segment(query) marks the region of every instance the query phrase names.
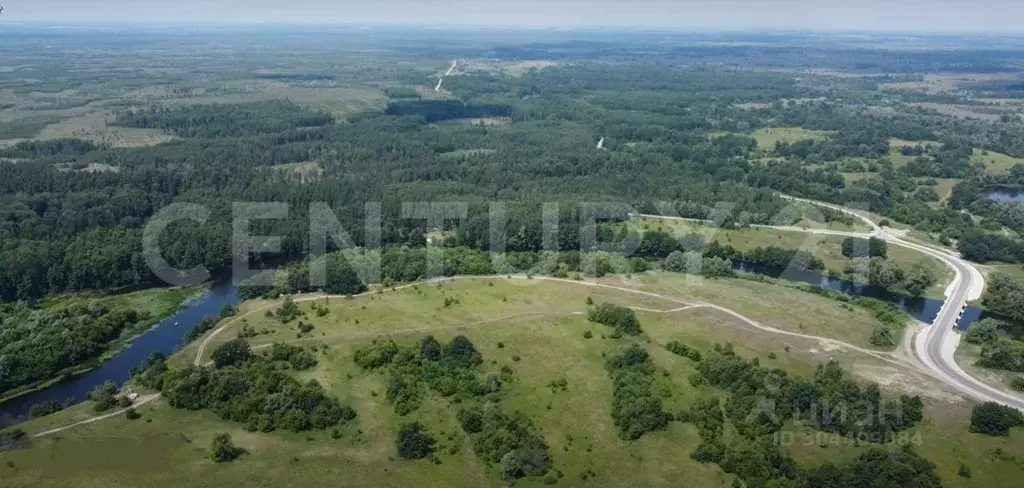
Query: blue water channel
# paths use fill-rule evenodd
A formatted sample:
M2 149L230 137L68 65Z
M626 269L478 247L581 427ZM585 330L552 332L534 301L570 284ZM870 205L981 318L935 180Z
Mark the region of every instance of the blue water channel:
M228 282L215 285L200 298L189 303L183 310L168 318L140 336L102 365L81 375L65 379L43 389L10 399L0 405L0 427L26 421L31 406L46 401L84 401L87 393L107 381L112 381L119 386L128 380L132 368L145 362L151 353L157 351L170 355L185 346L185 337L193 327L205 317L218 315L225 305L238 303L235 284ZM916 319L929 324L933 321L942 305L941 301L927 298L910 299L877 287L862 285L832 277L818 272L790 269L781 270L743 263L736 263L737 269L791 281L805 283L855 296L867 296L894 303L900 309ZM967 308L959 327L963 330L976 320L993 315L986 311L976 308Z
M27 420L29 410L33 405L48 401L64 402L68 400L75 402L84 401L87 393L109 380L120 386L130 378L130 369L145 362L151 353L159 351L169 356L184 346L186 335L206 316L217 317L225 305L238 303L235 286L230 281L214 285L199 298L191 301L181 310L141 335L102 365L83 374L64 379L45 388L15 397L0 404L0 428Z

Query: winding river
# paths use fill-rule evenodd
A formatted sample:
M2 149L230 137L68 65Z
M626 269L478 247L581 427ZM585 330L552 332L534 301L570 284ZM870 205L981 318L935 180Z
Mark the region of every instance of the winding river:
M235 286L229 281L215 284L199 298L190 302L181 310L141 335L103 364L98 367L80 375L66 378L45 388L15 397L0 404L0 428L27 420L29 410L33 405L48 401L64 402L68 400L74 403L84 401L87 393L109 380L121 385L129 379L131 368L145 362L151 353L159 351L169 356L185 345L185 337L202 318L209 316L217 316L225 305L238 303Z
M238 303L235 285L231 281L214 285L200 298L189 303L185 308L138 337L133 342L102 365L81 375L64 379L45 388L10 399L0 405L0 428L28 420L28 412L32 405L47 401L84 401L87 393L107 381L112 381L120 386L129 379L131 368L145 362L151 353L158 351L169 356L184 346L186 334L204 317L217 316L225 305ZM783 270L737 262L736 267L740 270L786 280L820 286L826 289L857 296L868 296L893 303L909 315L924 323L931 323L942 306L942 301L927 298L910 299L877 287L862 285L839 279L817 272L788 269ZM965 329L976 320L992 315L988 312L973 307L967 309L959 327Z

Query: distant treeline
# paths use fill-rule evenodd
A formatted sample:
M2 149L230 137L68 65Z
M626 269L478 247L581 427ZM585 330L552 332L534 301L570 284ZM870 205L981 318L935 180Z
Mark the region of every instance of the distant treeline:
M417 101L399 101L389 103L385 111L386 114L396 116L421 116L428 122L434 122L453 119L495 117L509 117L512 113L512 109L508 106L496 104L469 104L454 100L421 100Z

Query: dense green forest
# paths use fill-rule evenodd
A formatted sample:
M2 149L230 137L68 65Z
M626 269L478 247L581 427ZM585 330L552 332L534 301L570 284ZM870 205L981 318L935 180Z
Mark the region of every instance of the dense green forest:
M194 78L141 73L122 79L104 74L76 74L49 56L37 69L46 82L33 89L56 94L70 85L87 92L96 82L122 94L145 88L167 88L158 97L104 99L104 94L39 101L39 107L83 107L103 100L111 130L155 131L168 137L155 144L116 144L70 131L59 137L11 141L0 148L0 301L34 300L53 293L162 283L145 259L142 244L146 224L169 203L196 203L211 211L204 222L174 221L159 236L160 252L169 265L182 270L201 264L215 274L230 271L233 202L287 202L288 218L253 220L251 234L282 236L280 251L254 256L258 260L302 260L311 253L310 227L323 230L330 222L320 213L311 224L311 204L325 202L355 244L383 254L380 282L395 283L444 274L527 271L551 274L640 272L660 260L665 269L723 277L737 260L777 268L824 270L823 263L807 252L770 246L740 252L727 242L695 242L654 232L632 235L615 226L637 212L713 220L717 226L790 225L806 216L779 192L859 207L914 226L977 261L1024 262L1024 206L987 199L990 188L1024 186L1024 166L990 172L975 156L988 151L1024 158L1024 124L1019 117L957 118L915 103L971 103L959 93L885 92L883 84L921 82L924 73L972 70L977 73L1009 71L1003 57L979 50L886 53L836 48L822 65L869 74L863 77L832 77L791 71L806 66L808 47L691 46L689 36L657 43L641 33L604 41L547 33L537 40L512 46L488 34L483 41L454 37L446 48L411 48L387 34L377 40L381 59L364 71L335 67L317 50L293 53L292 68L267 72L265 54L229 66L205 59L161 61L202 74ZM27 361L12 353L1 358L25 373L2 376L16 386L91 356L125 327L115 324L72 341L73 346ZM937 278L921 268L900 269L869 243L866 255L851 240L849 253L870 283L913 296L922 294ZM357 293L371 282L358 264L329 261L328 292ZM308 93L342 86L375 92L380 103L343 111ZM393 63L414 54L429 60L475 59L436 90L434 69ZM270 286L242 288L244 298L322 289L296 270ZM427 270L427 235L439 233L458 261ZM5 314L4 347L24 342L21 324L38 320L11 306ZM0 72L0 86L23 98L32 94L22 72ZM1013 84L994 81L964 89L1012 96ZM851 224L850 216L823 209L815 220ZM547 63L513 72L512 65L529 56ZM936 191L940 180L957 180L946 202ZM27 33L61 46L70 41L58 34ZM270 39L256 36L243 51L266 49ZM496 266L487 251L507 251L507 266ZM257 93L261 83L303 90ZM418 202L465 202L463 211ZM129 32L121 36L152 47L144 35ZM373 228L380 203L380 231ZM765 137L792 130L795 136ZM213 103L199 103L205 91ZM227 32L210 39L233 39Z
M161 236L163 255L173 267L186 268L200 263L217 272L230 263L230 201L283 201L290 204L290 219L255 222L252 232L283 235L281 257L298 257L307 252L309 203L326 201L358 244L364 244L365 202L383 202L382 244L421 244L429 224L456 230L466 244L483 249L491 247L486 201L507 201L505 248L511 251L534 251L542 249L540 201L560 202L559 250L585 248L597 244L580 240L580 223L594 207L580 207L580 201L620 201L628 206L606 205L590 215L599 219L622 219L630 209L707 219L720 201L733 204L722 225L773 223L787 203L772 194L779 191L844 203L865 203L873 210L956 238L973 227L971 221L951 208L935 208L904 190L917 188L908 170L880 163L879 176L847 186L837 168L808 168L816 157L833 158L886 152L885 137L929 137L943 127L923 127L921 121L880 119L829 103L785 104L752 111L722 108L720 102L750 100L742 85L703 92L712 75L701 70L642 69L637 71L666 85L655 98L691 88L678 110L663 102L649 112L617 108L598 97L583 105L574 98L588 89L612 98L621 68L602 66L571 73L574 78L595 80L544 91L570 74L545 69L517 82L541 90L535 98L509 100L514 123L504 126L431 126L427 120L450 117L450 104L416 106L416 115L369 114L346 122L313 127L329 120L286 103L239 105L210 117L210 107L147 111L121 117L124 123L146 123L193 136L154 147L117 149L64 140L20 143L0 152L0 157L28 161L0 165L0 192L3 202L0 296L6 300L35 297L51 292L154 282L141 253L142 225L159 209L172 202L199 202L213 211L205 224L173 223ZM803 151L780 145L771 150L788 154L786 160L764 163L755 159L753 138L740 135L711 138L711 131L749 130L775 119L802 118L791 122L841 131L842 135ZM403 217L401 201L468 200L469 214L436 222ZM277 166L314 160L324 171L314 180L301 183L279 179ZM118 167L116 172L70 172L59 169L68 163ZM468 158L450 157L461 150L490 149ZM457 93L461 84L481 82L468 77L452 82ZM606 150L593 149L596 138L607 137ZM259 123L251 123L253 113L260 113ZM792 84L780 75L776 84ZM729 73L742 80L745 73Z
M95 357L105 350L109 342L119 337L122 331L150 318L144 313L139 313L132 309L110 309L95 300L91 305L81 304L43 309L31 309L23 303L9 303L0 305L0 393L25 385L54 377L57 373Z

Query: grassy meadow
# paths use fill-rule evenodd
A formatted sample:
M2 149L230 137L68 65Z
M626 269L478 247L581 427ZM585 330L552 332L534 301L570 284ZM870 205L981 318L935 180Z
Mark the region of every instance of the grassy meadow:
M242 308L252 312L242 316L252 330L269 330L250 339L255 348L277 340L315 347L319 367L296 374L300 380L315 379L356 410L359 416L335 439L323 432L246 432L240 424L222 421L209 411L175 410L160 400L140 408L141 419L131 420L118 416L35 440L29 450L0 453L0 486L242 486L257 480L263 485L350 486L503 486L495 467L481 463L455 420L456 404L430 393L419 410L399 417L384 398L386 374L361 371L352 360L354 350L385 334L400 344L410 344L430 333L443 342L464 333L482 354L484 372L509 367L514 372L503 385L505 406L530 416L549 445L558 486L669 486L726 487L732 479L715 465L697 463L688 456L701 440L692 424L671 423L667 430L647 434L637 441L622 441L610 418L611 386L602 359L636 341L649 351L671 392L663 400L669 412L685 408L698 398L722 394L714 389L689 385L694 363L665 351L664 344L675 339L703 350L725 342L733 343L738 353L807 376L817 364L834 357L861 379L880 382L885 389L924 395L927 420L912 432L922 453L936 464L946 486L1010 486L1021 469L1016 459L1024 459L1024 446L1017 431L1007 440L966 433L969 406L911 369L820 341L764 332L715 309L697 308L672 312L687 302L715 301L774 328L855 340L870 331L872 319L835 301L781 286L737 280L696 281L683 275L650 273L631 278L606 278L601 283L664 294L672 300L580 283L519 279L473 278L315 302L331 311L323 317L315 316L311 302L299 302L314 330L298 338L295 322L285 325L263 314L280 302L251 302ZM588 322L583 314L586 297L636 307L645 333L635 338L611 339L611 328ZM392 441L399 423L420 420L437 440L440 463L400 460ZM806 465L852 457L865 448L827 442L826 447L795 442L787 450ZM207 452L213 434L226 431L248 453L234 463L214 464ZM86 404L20 426L31 434L83 416ZM955 476L957 460L963 460L975 470L972 481ZM516 486L541 486L539 477L517 481ZM244 324L239 320L221 336L232 338ZM566 391L547 386L557 378L567 379ZM190 361L195 347L181 351L175 360ZM583 480L580 472L597 473Z
M645 218L630 222L640 230L661 230L679 236L692 233L700 234L708 241L718 240L722 244L728 244L741 251L745 251L760 247L774 246L786 249L798 249L810 252L823 261L827 269L841 272L851 260L842 254L842 243L844 237L764 228L725 229L713 227L701 222L693 221ZM932 257L910 249L890 244L887 258L907 268L916 264L929 268L938 279L937 283L927 291L926 296L933 298L941 298L945 288L952 277L952 272L940 261Z

